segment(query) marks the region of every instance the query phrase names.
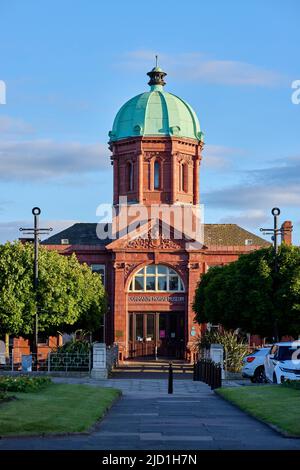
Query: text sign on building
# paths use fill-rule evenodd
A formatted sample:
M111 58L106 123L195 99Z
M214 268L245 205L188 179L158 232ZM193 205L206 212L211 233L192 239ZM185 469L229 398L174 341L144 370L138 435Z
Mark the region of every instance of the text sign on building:
M155 295L149 296L151 295L146 295L132 296L132 295L128 297L129 302L166 302L177 303L184 302L185 300L184 296L163 296Z

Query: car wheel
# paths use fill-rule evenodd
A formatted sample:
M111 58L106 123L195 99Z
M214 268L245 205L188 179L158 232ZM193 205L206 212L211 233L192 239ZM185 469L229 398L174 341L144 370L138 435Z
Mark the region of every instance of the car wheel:
M278 384L277 379L275 372L273 374L273 384Z
M263 366L259 367L257 367L255 371L253 379L254 379L253 382L258 383L264 383L266 382L266 378L265 371Z

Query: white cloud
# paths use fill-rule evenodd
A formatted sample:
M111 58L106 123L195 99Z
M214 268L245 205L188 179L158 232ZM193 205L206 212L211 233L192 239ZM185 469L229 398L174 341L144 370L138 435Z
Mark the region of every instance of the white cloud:
M219 145L205 145L203 151L203 159L201 165L202 168L211 168L214 170L224 170L230 168L232 165L233 159L237 156L245 153L245 151L241 149L228 147Z
M268 168L258 169L247 171L242 174L244 180L233 186L223 187L217 190L207 192L202 195L202 201L209 206L228 209L230 208L238 210L244 209L255 210L263 208L268 208L276 206L299 207L300 203L300 156L295 157L275 160L276 165L273 165Z
M34 131L33 127L22 119L8 116L0 116L0 136L2 137L5 135L9 135L28 134L32 133Z
M200 81L210 83L230 85L269 86L280 85L286 79L280 73L249 63L241 61L209 58L206 54L198 52L192 53L183 53L172 55L161 53L159 55L159 62L164 69L173 76L186 81ZM154 64L155 51L141 49L129 52L124 57L120 65L130 68L141 69L145 70L149 65Z
M30 140L26 141L14 141L0 142L0 180L44 180L76 175L103 170L109 168L109 151L105 145L100 143L89 144L85 144L77 142L58 142L51 140Z
M251 210L247 210L241 213L237 214L232 214L227 216L220 219L220 223L235 223L241 226L243 226L256 229L263 224L268 222L270 218L268 213L264 210L260 209L255 209Z

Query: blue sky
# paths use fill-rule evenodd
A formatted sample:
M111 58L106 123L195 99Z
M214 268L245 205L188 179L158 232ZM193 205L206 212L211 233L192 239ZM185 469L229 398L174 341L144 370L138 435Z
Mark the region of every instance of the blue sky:
M0 105L0 242L18 237L18 227L30 223L32 206L42 207L43 225L52 225L56 230L77 221L97 221L96 208L100 203L112 201L112 174L107 143L114 116L122 104L131 97L148 89L146 73L153 67L155 53L159 54L159 63L168 72L166 90L185 98L198 114L206 142L200 176L201 202L205 204L205 222L210 223L237 223L257 233L259 227L272 225L270 214L271 207L278 206L282 209L281 221L291 219L294 225L294 242L300 243L300 218L298 209L300 202L300 105L293 104L291 83L300 78L299 46L300 38L299 18L300 4L298 0L253 0L249 2L187 0L181 3L168 0L157 3L116 0L112 3L93 0L25 0L0 0L0 80L6 81L6 105Z

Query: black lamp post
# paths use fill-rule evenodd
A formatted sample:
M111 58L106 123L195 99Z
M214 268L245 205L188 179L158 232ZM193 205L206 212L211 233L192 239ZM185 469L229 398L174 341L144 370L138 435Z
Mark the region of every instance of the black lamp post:
M276 275L278 272L278 251L279 245L278 240L278 236L291 231L293 227L285 228L282 226L278 228L278 220L281 210L276 207L271 210L274 220L273 229L269 228L260 228L260 231L266 234L272 234L272 237L274 249L274 271L275 275L274 284L274 292L276 288ZM274 336L276 341L279 341L279 336L277 320L274 320Z
M19 230L25 234L34 235L34 270L33 285L37 303L35 317L32 350L33 354L37 354L38 336L38 316L39 310L38 287L38 269L39 247L39 235L43 235L47 234L53 230L52 228L39 228L39 216L42 210L38 207L35 207L31 210L34 217L34 228L20 228Z
M273 208L271 212L273 216L274 220L274 224L273 229L269 228L260 228L260 231L264 233L265 234L272 234L272 237L274 249L274 269L277 274L278 270L278 249L279 245L278 240L278 236L283 234L292 230L292 227L286 228L282 227L278 227L278 218L281 212L279 208L275 207L276 208Z

